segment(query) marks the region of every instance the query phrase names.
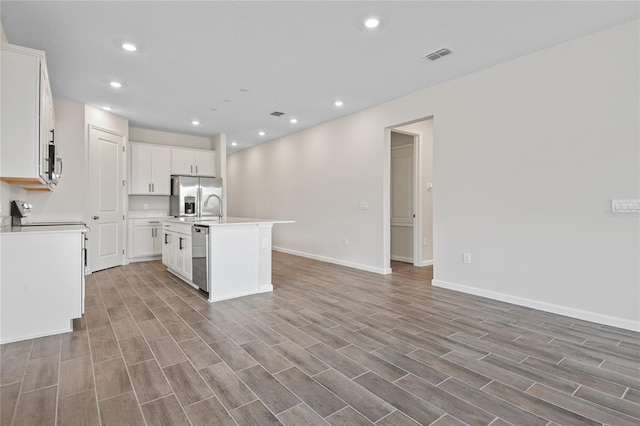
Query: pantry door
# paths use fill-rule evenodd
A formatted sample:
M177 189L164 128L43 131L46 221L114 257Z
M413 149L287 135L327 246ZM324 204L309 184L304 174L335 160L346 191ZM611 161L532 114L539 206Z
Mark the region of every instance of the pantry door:
M89 241L89 267L92 272L124 264L124 194L123 177L125 136L95 127L90 125L89 131L90 197L90 215L88 223L90 228Z

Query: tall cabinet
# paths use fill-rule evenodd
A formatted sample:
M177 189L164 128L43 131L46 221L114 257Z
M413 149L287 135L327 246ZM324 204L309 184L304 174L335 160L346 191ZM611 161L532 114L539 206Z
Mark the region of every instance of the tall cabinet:
M5 43L0 43L1 108L0 136L2 155L0 180L13 184L18 184L26 189L39 190L52 190L51 173L56 165L49 162L49 145L55 143L55 119L52 95L48 77L45 52Z

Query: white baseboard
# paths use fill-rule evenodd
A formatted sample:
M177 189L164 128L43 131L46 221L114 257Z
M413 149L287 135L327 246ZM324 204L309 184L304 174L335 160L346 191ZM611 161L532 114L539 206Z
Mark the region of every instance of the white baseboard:
M414 259L397 256L392 256L394 255L390 256L390 259L394 261L400 261L402 262L414 264L413 260ZM434 260L430 259L429 260L425 260L421 262L414 266L422 267L429 266L433 265L433 261Z
M400 256L391 255L390 258L390 260L403 262L413 264L413 258L411 258Z
M366 265L345 261L338 259L327 257L317 255L283 248L274 246L273 245L272 250L280 252L290 254L307 258L324 262L335 264L365 271L370 272L381 274L391 274L391 268L378 268Z
M488 298L544 311L548 312L597 323L634 331L640 332L640 322L578 309L511 295L459 284L434 279L431 284L435 287L439 287Z

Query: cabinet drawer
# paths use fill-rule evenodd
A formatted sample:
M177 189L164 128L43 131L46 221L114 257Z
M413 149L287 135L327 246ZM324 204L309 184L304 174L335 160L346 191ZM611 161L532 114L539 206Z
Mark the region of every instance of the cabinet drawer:
M160 226L165 218L166 217L162 217L158 218L154 218L134 219L132 220L133 226Z

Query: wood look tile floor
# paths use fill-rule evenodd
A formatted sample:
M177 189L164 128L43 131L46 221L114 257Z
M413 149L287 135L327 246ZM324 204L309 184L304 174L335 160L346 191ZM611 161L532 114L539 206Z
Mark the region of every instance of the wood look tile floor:
M393 262L394 274L383 276L274 252L273 261L274 292L208 304L203 295L166 272L160 262L138 263L102 271L86 277L86 315L75 323L74 332L0 346L1 425L309 425L593 425L640 425L640 334L429 286L432 270Z

